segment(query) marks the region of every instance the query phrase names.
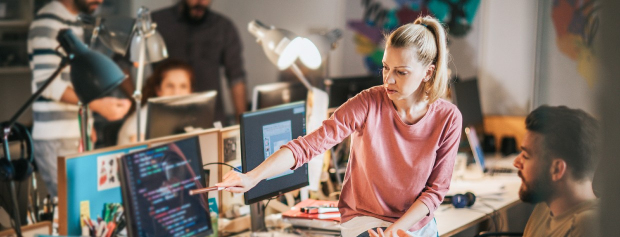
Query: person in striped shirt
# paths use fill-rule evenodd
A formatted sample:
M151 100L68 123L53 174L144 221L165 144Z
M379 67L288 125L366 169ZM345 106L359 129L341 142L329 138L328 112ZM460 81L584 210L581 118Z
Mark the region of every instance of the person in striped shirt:
M70 67L66 67L42 94L40 98L33 103L33 128L32 135L34 143L34 156L41 175L51 195L57 195L57 156L66 155L78 152L78 147L80 135L78 117L78 99L70 81ZM57 0L49 3L39 10L30 26L28 37L28 51L30 59L30 67L32 71L32 91L35 92L53 73L59 66L61 58L57 50L59 44L56 38L59 30L69 28L79 38L83 38L84 30L78 20L78 13L92 14L101 4L103 0ZM127 99L119 99L111 97L105 97L92 101L89 105L90 109L109 120L117 120L122 118L130 108L131 102Z

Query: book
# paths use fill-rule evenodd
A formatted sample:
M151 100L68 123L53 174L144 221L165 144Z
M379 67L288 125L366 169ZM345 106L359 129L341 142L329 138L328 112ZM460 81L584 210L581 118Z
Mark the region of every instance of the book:
M297 219L308 219L325 221L340 222L340 214L337 210L337 208L332 208L337 206L337 201L315 200L311 199L307 199L297 204L289 210L281 214L284 219L288 218ZM301 208L306 208L309 207L333 207L328 209L334 212L314 213L308 213L302 212Z

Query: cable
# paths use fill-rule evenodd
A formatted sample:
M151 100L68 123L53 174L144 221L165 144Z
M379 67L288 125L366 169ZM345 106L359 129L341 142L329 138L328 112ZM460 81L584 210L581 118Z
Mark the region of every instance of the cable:
M242 173L242 171L233 166L226 163L218 162L212 162L210 163L204 164L203 167L204 169L205 166L217 164L220 165L224 165L229 167L240 173Z
M278 195L272 198L268 199L267 203L263 206L263 213L265 213L265 211L270 201L276 199L280 198L282 195L283 194L279 195Z
M497 210L489 204L484 202L485 201L481 201L480 203L491 209L492 209L491 218L490 218L493 222L495 229L495 231L501 231L502 228L501 217L499 217L499 215L498 210Z

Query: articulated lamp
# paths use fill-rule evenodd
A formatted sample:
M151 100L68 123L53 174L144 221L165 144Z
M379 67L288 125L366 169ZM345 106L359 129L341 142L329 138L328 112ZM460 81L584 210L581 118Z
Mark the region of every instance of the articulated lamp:
M328 102L328 97L327 93L311 85L295 63L298 58L310 69L316 69L320 67L327 54L341 34L339 30L332 31L328 34L321 36L316 36L316 43L321 46L317 47L309 38L300 37L289 31L266 25L257 20L248 23L248 31L256 37L258 43L262 45L263 50L269 60L280 70L291 68L296 77L308 88L307 103L307 117L306 122L307 131L310 132L320 127L323 120L327 118ZM316 156L309 162L310 186L313 190L318 190L318 185L321 169L323 165L323 155ZM252 218L252 229L260 229L264 224L263 220ZM308 194L306 189L302 189L302 196L307 198ZM260 207L252 205L251 209L255 210Z
M36 92L32 94L26 102L11 118L5 127L2 128L2 140L5 157L10 161L10 156L8 136L13 126L18 119L34 101L38 99L42 93L58 76L63 69L70 64L71 68L71 80L76 94L82 104L86 107L92 101L106 94L122 83L125 78L125 76L118 66L110 59L102 54L88 49L69 29L64 29L59 32L57 38L61 47L65 50L65 55L61 56L61 61L59 66L54 72ZM11 198L14 206L13 211L14 226L17 236L21 237L21 222L15 189L15 181L11 180L10 183Z
M84 21L95 25L91 42L91 46L99 39L105 46L114 52L123 56L130 50L130 60L137 64L137 74L135 90L132 96L136 105L137 121L137 140L141 142L141 111L142 88L144 77L144 69L145 63L151 63L160 61L168 57L168 53L163 38L156 30L157 24L152 22L149 9L145 7L141 7L138 11L138 15L137 19L128 17L116 16L101 18L94 18L84 14L80 16Z
M150 13L149 9L145 7L141 7L138 11L138 18L136 22L135 33L131 41L130 52L131 61L138 63L138 69L136 81L136 85L133 97L136 104L137 127L137 141L142 141L141 130L141 105L142 93L141 93L143 81L144 63L147 62L151 63L160 61L168 57L168 53L163 38L156 30L157 25L151 21Z

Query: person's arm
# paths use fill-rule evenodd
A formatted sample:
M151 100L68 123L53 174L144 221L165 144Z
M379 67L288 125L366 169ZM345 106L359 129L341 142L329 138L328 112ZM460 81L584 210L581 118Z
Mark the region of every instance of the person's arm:
M239 119L241 114L243 114L246 110L247 105L246 94L246 87L245 82L239 82L232 86L232 90L233 99L235 110L235 119Z
M405 234L404 230L408 230L413 225L421 220L430 213L429 209L421 200L416 200L405 214L384 231L379 230L381 229L367 231L371 237L377 237L386 236L390 237L395 236L402 236Z
M121 119L126 115L129 110L131 106L131 101L128 99L121 99L113 97L105 97L94 100L89 103L89 108L101 115L109 121L115 121Z
M224 175L222 182L216 184L216 186L225 187L228 191L241 193L249 190L262 180L281 173L290 169L295 169L307 162L313 157L320 154L334 145L340 142L354 131L364 124L368 110L369 96L362 93L351 99L338 109L334 113L330 119L324 121L322 126L309 134L291 141L273 154L256 168L246 174L242 174L238 172L231 171Z
M295 165L295 159L290 149L282 148L277 151L253 170L245 174L233 171L229 172L223 177L223 181L217 184L218 187L226 187L226 190L231 192L240 193L246 192L255 186L262 180L284 172L290 169Z
M224 67L226 79L231 90L231 94L233 98L233 103L235 110L235 118L238 119L241 114L246 111L247 104L246 91L246 73L244 69L242 53L242 44L236 28L231 22L227 28L228 29L225 33L225 42L222 63Z

